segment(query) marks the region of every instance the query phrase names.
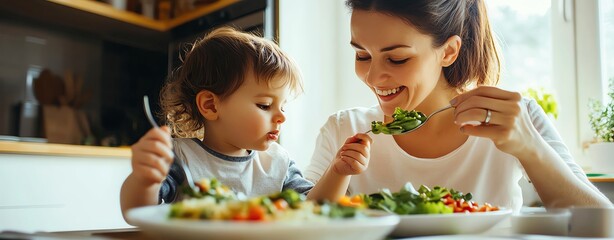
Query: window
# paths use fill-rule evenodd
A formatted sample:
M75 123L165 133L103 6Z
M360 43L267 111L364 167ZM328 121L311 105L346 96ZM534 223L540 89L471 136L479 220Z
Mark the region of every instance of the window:
M599 2L600 30L601 56L602 80L603 83L602 86L604 89L608 89L609 80L614 81L614 58L611 57L614 56L614 1L608 0L602 0ZM604 94L603 99L607 101L606 95L607 91L603 91Z
M595 98L606 99L608 80L614 78L614 43L614 6L613 0L522 0L518 1L490 0L486 2L493 30L499 38L503 57L503 68L501 81L499 87L515 91L523 91L530 87L541 87L554 93L560 107L559 116L555 123L562 137L575 159L583 166L590 168L590 163L584 159L583 145L593 140L593 133L588 123L589 101Z
M552 88L552 58L550 0L522 0L518 1L500 0L490 0L486 2L493 30L498 38L503 58L502 74L499 86L505 89L517 91L523 91L530 87L535 88L543 87L547 89Z

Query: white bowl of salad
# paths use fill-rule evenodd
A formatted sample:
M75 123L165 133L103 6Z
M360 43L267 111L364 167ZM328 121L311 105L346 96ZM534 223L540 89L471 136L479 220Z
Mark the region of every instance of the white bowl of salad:
M132 209L128 213L129 223L137 226L150 236L162 239L332 239L370 240L385 238L396 226L400 219L397 215L368 209L360 197L344 197L339 202L331 203L318 203L305 200L304 196L290 190L275 194L244 199L239 198L218 182L214 180L202 180L197 184L201 191L196 196L176 203Z

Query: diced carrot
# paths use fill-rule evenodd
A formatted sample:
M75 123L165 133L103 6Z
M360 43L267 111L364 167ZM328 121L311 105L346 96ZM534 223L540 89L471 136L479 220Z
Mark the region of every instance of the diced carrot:
M240 212L242 213L238 213L233 216L232 215L232 220L235 221L246 221L248 219L248 215L244 213Z
M282 211L288 208L288 202L283 199L279 199L274 202L274 206L275 206L277 210L282 210Z
M351 201L349 196L343 196L337 201L340 205L345 206L347 206L351 205Z
M339 204L343 206L350 207L360 207L364 205L364 203L362 199L359 195L356 195L352 197L346 196L341 197L337 202Z
M249 211L248 220L253 221L261 221L265 219L266 213L266 209L262 206L250 206Z
M362 196L356 195L351 198L351 202L357 204L363 204L363 199L360 197Z

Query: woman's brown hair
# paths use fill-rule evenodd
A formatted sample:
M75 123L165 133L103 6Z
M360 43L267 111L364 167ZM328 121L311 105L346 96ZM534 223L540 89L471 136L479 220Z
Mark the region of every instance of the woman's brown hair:
M499 81L501 62L496 41L492 33L486 10L484 0L347 0L346 5L351 9L380 12L392 16L400 18L410 25L417 28L421 32L433 38L434 47L442 46L448 38L457 35L462 39L462 45L457 59L453 64L443 69L444 75L451 86L463 89L475 81L478 85L494 85Z
M253 71L258 83L267 83L270 87L274 83L276 88L280 82L285 86L289 86L295 95L300 94L303 89L301 77L298 67L276 44L266 39L250 34L238 31L229 27L220 27L195 42L185 56L182 64L177 70L170 74L169 79L163 88L160 95L162 112L175 137L193 137L204 138L204 118L200 113L196 104L196 95L203 90L211 91L219 97L222 101L236 91L243 84L247 71Z

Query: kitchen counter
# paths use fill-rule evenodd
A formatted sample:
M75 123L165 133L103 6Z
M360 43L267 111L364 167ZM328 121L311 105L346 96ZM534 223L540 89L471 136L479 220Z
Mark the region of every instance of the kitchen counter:
M594 183L610 182L614 182L614 177L589 177L589 180Z
M0 153L26 154L41 155L68 156L97 157L107 157L128 158L131 156L130 149L126 147L107 147L93 146L73 145L46 143L16 142L7 141L0 141Z
M0 153L26 154L45 155L75 156L94 157L109 157L130 158L131 154L129 147L108 147L94 146L74 145L47 143L17 142L11 141L0 141ZM614 174L592 174L587 174L590 181L594 183L614 182Z
M51 232L64 231L75 231L93 229L114 229L130 227L122 218L119 203L119 194L122 183L131 171L130 156L130 148L118 148L23 142L0 141L0 182L6 183L0 202L0 231L18 231L22 232L41 231Z
M590 181L594 183L610 182L614 182L614 173L612 174L604 174L588 173L587 175Z

